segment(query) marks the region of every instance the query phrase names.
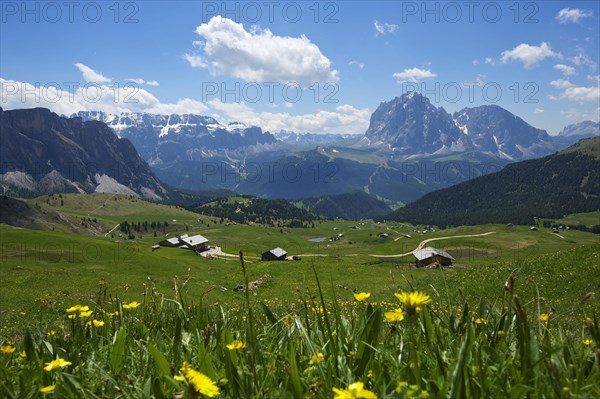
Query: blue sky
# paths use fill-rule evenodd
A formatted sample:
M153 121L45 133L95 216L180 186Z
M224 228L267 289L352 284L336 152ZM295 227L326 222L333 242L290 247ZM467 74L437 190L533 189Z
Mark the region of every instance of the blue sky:
M80 110L100 110L111 112L195 113L214 116L223 123L238 121L273 131L284 129L305 132L363 133L368 126L370 115L379 104L414 88L428 96L433 103L453 113L467 106L497 104L554 135L566 124L599 118L599 2L402 2L398 1L290 2L267 1L247 2L176 1L106 2L37 2L5 1L1 3L0 60L0 105L6 109L42 106L67 115Z

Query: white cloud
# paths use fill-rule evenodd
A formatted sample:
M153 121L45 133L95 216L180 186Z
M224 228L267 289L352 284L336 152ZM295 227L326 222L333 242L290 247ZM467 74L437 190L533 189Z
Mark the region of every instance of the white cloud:
M159 86L159 84L156 80L148 81L143 80L145 79L137 78L130 78L125 80L132 82L139 85L144 84L151 86Z
M215 16L209 22L202 24L196 28L195 32L206 40L203 44L195 44L203 50L203 56L192 54L185 54L184 58L194 67L209 68L212 73L231 76L250 82L295 82L303 86L307 86L316 82L322 83L338 81L338 71L332 69L330 60L322 53L318 46L313 43L304 35L297 37L277 36L267 29L261 30L257 27L247 32L242 24L237 23L230 19Z
M95 71L89 67L81 63L75 63L74 65L80 70L83 75L83 79L87 82L92 83L107 83L112 80L104 76L100 73Z
M350 105L338 105L334 111L319 111L313 114L292 115L286 112L277 113L267 112L256 112L244 103L224 103L219 100L211 100L209 105L221 113L214 116L218 119L227 123L234 121L242 121L246 124L260 126L266 131L275 132L282 130L287 130L303 132L324 133L364 133L368 127L371 113L368 108L358 109Z
M510 50L504 51L501 54L501 62L506 63L512 60L521 61L526 69L530 69L546 58L551 57L561 57L560 53L554 52L546 42L542 42L539 47L523 43Z
M197 68L207 68L208 64L205 62L203 58L197 55L188 54L184 54L183 57L186 61L188 61L191 66Z
M565 79L558 79L550 82L550 83L554 88L561 89L565 89L573 86L571 82L569 80Z
M397 72L392 75L395 77L399 83L406 82L416 82L421 79L432 78L437 76L437 74L430 71L430 69L422 69L416 67L410 68L405 69L401 72Z
M562 110L560 112L561 117L567 119L575 121L580 121L587 120L598 121L600 118L600 107L590 110L583 110L580 108L576 109L570 108L572 109Z
M374 25L376 32L376 36L380 35L384 35L388 33L394 33L399 27L399 25L386 23L381 23L377 20L374 21Z
M540 108L535 108L534 110L534 114L540 114L545 112L545 110Z
M90 83L84 86L74 86L41 85L11 80L0 79L0 106L6 109L11 109L41 107L47 108L59 114L70 115L79 111L102 111L111 113L130 112L171 113L204 113L208 108L201 102L190 99L181 99L172 104L161 103L154 95L147 91L131 84L122 86Z
M581 48L578 48L578 54L574 56L570 59L574 64L578 66L582 66L584 65L588 67L592 70L596 70L596 63L589 57L585 54Z
M592 86L593 87L577 86L573 85L570 81L563 79L559 79L549 82L553 87L562 91L558 97L552 95L548 97L553 100L563 99L580 102L596 102L600 101L600 85Z
M557 13L556 18L561 24L570 23L568 22L574 23L578 23L582 19L587 17L591 17L593 14L591 10L585 10L574 8L573 9L569 8L564 8Z
M365 65L366 64L353 60L349 62L348 65L356 65L358 68L363 69Z
M575 69L574 67L563 64L557 64L553 66L555 67L554 68L560 71L566 76L574 75L575 73Z
M495 63L494 59L490 57L486 57L484 60L485 64L491 65L494 66L495 64Z

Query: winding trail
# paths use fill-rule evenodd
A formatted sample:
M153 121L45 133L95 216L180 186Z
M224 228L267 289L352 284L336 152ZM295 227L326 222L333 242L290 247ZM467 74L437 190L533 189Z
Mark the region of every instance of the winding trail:
M422 249L427 243L434 241L456 238L460 238L481 237L496 233L493 231L479 234L463 235L450 236L433 238L428 239L421 241L417 247L412 251L403 254L389 255L382 255L370 254L370 256L375 257L382 258L401 257L411 255L415 251Z

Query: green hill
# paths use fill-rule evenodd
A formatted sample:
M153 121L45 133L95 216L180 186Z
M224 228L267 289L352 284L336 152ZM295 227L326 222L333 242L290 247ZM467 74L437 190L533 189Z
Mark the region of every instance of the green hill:
M600 137L582 140L573 146L560 152L543 158L515 163L507 166L499 172L477 178L446 189L439 190L426 195L417 201L397 210L386 217L387 219L437 225L441 227L451 225L473 225L487 223L508 223L527 224L532 223L534 217L549 218L561 218L566 214L598 211L600 207Z
M384 215L392 211L384 202L373 197L362 191L356 190L351 192L343 194L323 196L314 198L303 199L301 202L303 206L313 212L323 216L331 218L356 219L364 219Z

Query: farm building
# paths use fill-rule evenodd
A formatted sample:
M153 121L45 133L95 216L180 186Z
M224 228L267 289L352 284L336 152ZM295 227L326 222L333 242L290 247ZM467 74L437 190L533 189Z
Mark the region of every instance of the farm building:
M421 267L426 266L433 263L438 263L443 266L451 266L454 259L450 254L445 251L437 249L431 247L427 247L422 249L413 251L413 254L416 258L416 263L417 267Z
M264 261L285 260L287 256L287 252L281 248L279 247L270 250L263 253L262 252L261 259Z
M190 236L186 234L182 235L178 236L167 239L160 242L159 245L164 246L172 247L176 247L184 249L191 249L195 251L202 251L206 249L210 240L201 235Z

